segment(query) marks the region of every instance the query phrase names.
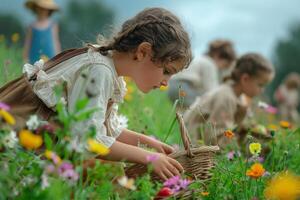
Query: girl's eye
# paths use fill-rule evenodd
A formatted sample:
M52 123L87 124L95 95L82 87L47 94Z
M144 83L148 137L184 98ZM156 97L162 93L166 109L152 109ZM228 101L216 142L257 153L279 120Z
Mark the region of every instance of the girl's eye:
M171 72L167 69L165 67L163 71L164 75L171 75Z

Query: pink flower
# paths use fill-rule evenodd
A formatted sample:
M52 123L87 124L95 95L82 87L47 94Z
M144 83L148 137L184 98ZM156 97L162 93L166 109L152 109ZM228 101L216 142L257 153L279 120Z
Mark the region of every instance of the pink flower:
M180 177L178 176L174 176L165 181L163 185L167 187L171 187L172 186L177 185L180 179Z
M73 182L74 180L74 182L78 180L79 176L77 172L76 171L72 169L69 169L65 171L61 174L60 173L61 177L62 177Z
M270 105L266 108L265 107L265 111L268 113L272 114L276 114L278 110L278 109Z
M190 180L186 179L182 179L178 176L175 176L168 179L168 180L163 183L164 187L166 187L170 188L173 192L177 192L183 189L186 189L187 187L191 182Z
M160 157L156 154L150 154L152 155L148 155L146 156L147 162L154 162L155 161Z
M61 174L68 170L72 170L73 169L73 165L72 164L67 162L63 162L59 167L58 169L58 173Z
M6 111L9 111L10 110L10 106L2 102L0 102L0 109L2 109Z

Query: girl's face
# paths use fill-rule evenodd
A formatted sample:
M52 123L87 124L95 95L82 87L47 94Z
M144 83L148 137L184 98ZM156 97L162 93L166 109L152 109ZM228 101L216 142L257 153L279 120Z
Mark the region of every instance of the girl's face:
M250 97L254 97L259 95L263 92L266 85L271 81L273 77L272 73L264 72L262 72L258 74L260 75L254 76L250 76L247 74L243 74L240 80L241 85L242 87L243 93Z
M182 62L178 61L171 62L164 64L161 62L154 62L152 59L152 51L151 46L152 45L148 46L147 45L137 50L136 55L137 63L136 61L135 71L132 77L135 82L137 86L142 92L146 93L153 89L160 88L160 86L167 86L171 75L175 74L178 71L175 69L180 69L183 64Z
M37 16L42 19L48 18L50 13L51 12L47 9L45 9L41 7L36 6L35 10L36 9Z

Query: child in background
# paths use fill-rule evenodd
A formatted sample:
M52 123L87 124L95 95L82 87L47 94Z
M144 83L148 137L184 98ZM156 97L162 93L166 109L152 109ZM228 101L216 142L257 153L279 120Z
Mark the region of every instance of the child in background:
M91 99L86 109L99 108L90 119L74 125L72 131L80 142L81 135L87 132L91 127L95 127L96 131L95 139L109 147L110 153L101 159L116 161L125 161L144 164L149 163L148 156L154 156L158 159L153 160L154 171L164 180L179 174L183 169L179 162L165 155L171 153L175 150L168 145L145 135L126 129L120 125L117 112L118 108L117 104L122 102L126 91L126 85L122 76L130 77L141 91L146 93L161 86L167 86L169 78L174 74L180 71L190 63L192 55L189 37L178 18L170 12L161 8L150 8L144 10L124 23L120 31L109 40L104 40L100 45L91 45L85 48L66 51L56 56L44 65L41 61L33 65L25 64L24 69L26 75L9 83L0 90L0 101L10 105L12 113L20 124L23 119L27 119L29 115L34 113L47 120L56 113L54 108L58 101L55 96L54 87L63 83L65 90L64 94L69 112L74 110L77 101L85 97ZM158 153L148 151L138 147L139 143L155 149ZM68 59L64 59L67 55Z
M290 73L286 78L283 83L279 86L275 93L274 97L278 104L279 111L282 119L285 120L293 122L298 122L299 120L299 114L297 110L297 108L299 104L299 97L300 81L300 77L298 73Z
M200 138L199 127L200 125L209 122L214 128L204 131L203 139L206 144L216 144L216 143L222 147L226 146L230 140L223 133L228 129L232 129L237 125L241 125L247 110L247 106L243 104L240 98L242 94L244 94L251 98L252 98L262 93L265 86L267 84L273 79L273 66L264 58L260 54L250 53L244 55L237 60L235 67L232 72L231 80L221 85L216 89L202 97L197 99L187 111L184 115L184 119L188 129L195 138Z
M209 91L217 87L221 83L223 79L226 74L225 72L229 69L235 59L235 53L233 45L230 41L218 39L211 42L209 46L208 50L206 54L194 59L188 69L184 70L176 75L170 80L168 93L169 97L174 103L178 98L178 91L179 85L185 91L186 95L184 98L183 105L186 107L190 106L195 100L197 96L200 96Z
M49 19L54 12L60 10L56 3L52 0L28 0L24 5L33 12L36 16L37 20L30 25L27 31L25 40L23 56L24 60L32 64L42 58L46 60L51 58L55 55L59 53L61 50L59 39L59 34L58 25Z

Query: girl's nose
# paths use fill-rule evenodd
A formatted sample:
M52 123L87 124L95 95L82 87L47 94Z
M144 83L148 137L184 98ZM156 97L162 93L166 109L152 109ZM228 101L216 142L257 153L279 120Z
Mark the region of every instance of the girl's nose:
M168 86L168 78L167 80L163 80L161 83L161 86Z

